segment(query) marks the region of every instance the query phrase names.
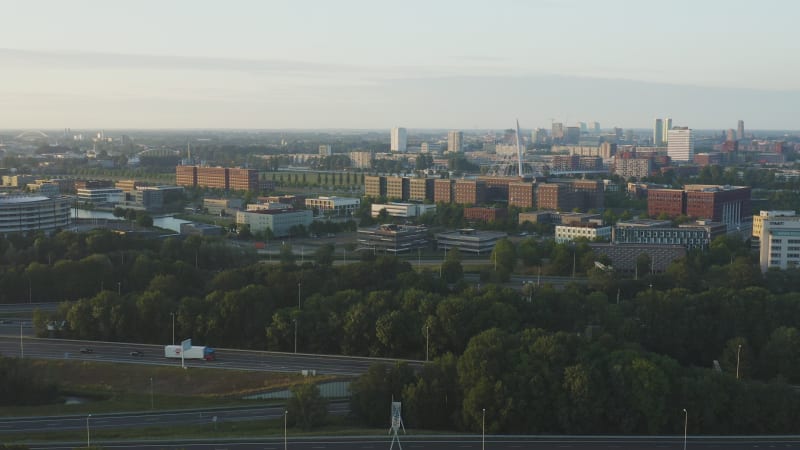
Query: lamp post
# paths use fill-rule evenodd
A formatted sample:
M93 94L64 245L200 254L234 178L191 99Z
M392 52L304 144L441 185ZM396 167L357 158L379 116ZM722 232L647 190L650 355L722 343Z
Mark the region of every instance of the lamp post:
M89 421L91 417L91 413L90 415L89 413L86 419L86 423L87 441L87 448L89 448L91 447L90 440L90 434Z
M482 450L485 450L485 413L486 409L484 407L482 410Z
M121 296L121 281L117 283L118 285L118 296Z
M426 363L429 359L429 328L430 328L427 324L426 326Z
M287 426L288 414L288 410L285 410L284 413L284 450L288 449L287 448Z
M175 345L175 314L174 312L170 312L172 324L172 345Z
M154 378L150 377L150 384L151 410L154 409L154 388L153 379Z
M685 415L684 439L684 442L683 449L686 450L687 446L687 441L688 421L688 413L686 409L684 407L683 411Z
M295 317L294 322L294 353L297 353L297 331L298 327L297 320Z
M740 354L742 346L743 345L739 344L737 350L737 356L736 373L736 377L737 381L739 379L740 369Z
M24 321L20 320L20 358L24 360L24 353L23 334L23 322Z

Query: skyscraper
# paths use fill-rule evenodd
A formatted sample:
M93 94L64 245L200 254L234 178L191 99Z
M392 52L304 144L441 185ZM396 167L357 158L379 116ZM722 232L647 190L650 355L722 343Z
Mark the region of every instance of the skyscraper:
M447 153L459 153L463 151L463 132L454 130L448 132L448 142Z
M669 141L669 136L668 132L672 129L672 119L670 118L665 118L663 123L664 127L663 132L663 137L662 139L664 144L668 143Z
M657 147L662 146L664 141L663 138L663 123L662 119L655 119L653 131L653 145Z
M738 122L737 135L736 134L737 140L741 140L744 139L744 122L743 120L739 120Z
M694 142L693 131L687 127L676 127L668 131L668 139L667 143L668 149L667 154L673 161L682 162L689 162L693 160L694 154Z
M396 127L391 130L391 145L390 149L394 152L407 152L407 132L405 128L400 127Z

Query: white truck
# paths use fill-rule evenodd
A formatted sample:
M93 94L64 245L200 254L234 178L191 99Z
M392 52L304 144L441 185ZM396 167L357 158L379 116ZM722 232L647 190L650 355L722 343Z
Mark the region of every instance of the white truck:
M175 358L179 359L182 357L181 353L183 352L183 358L186 359L202 359L207 361L211 361L215 360L215 351L212 347L198 346L193 346L184 352L183 351L180 345L167 345L165 348L165 358Z

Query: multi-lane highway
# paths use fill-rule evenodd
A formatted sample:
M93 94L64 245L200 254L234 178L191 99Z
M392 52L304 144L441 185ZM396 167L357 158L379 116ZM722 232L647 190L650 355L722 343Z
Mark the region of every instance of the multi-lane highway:
M0 354L6 356L18 356L22 355L26 358L49 359L65 359L121 363L180 366L181 359L168 359L164 357L164 346L127 343L65 340L7 336L0 336ZM220 369L250 370L274 372L298 373L304 370L313 370L319 375L336 375L351 376L363 374L372 364L379 362L394 364L396 360L379 358L353 357L256 351L217 348L216 351L217 361L185 360L187 367L200 367ZM421 368L423 363L419 361L407 361L413 368ZM93 353L81 353L81 348L90 348ZM131 356L134 351L141 352L143 356Z
M484 441L481 435L425 436L404 436L401 432L400 439L403 449L426 450L448 450L452 449L467 450L517 450L522 449L545 450L625 450L680 449L684 448L683 436L632 437L522 436L486 436ZM252 449L267 450L284 450L284 437L275 438L212 440L143 440L135 442L98 442L103 448L123 450L132 449L155 449L220 450L227 449L248 450ZM775 449L796 449L800 444L800 437L765 436L761 437L690 437L686 444L686 449L749 450L764 448ZM391 440L388 436L346 437L289 437L286 443L286 449L320 450L389 449ZM30 449L70 449L84 445L86 441L69 443L30 445Z

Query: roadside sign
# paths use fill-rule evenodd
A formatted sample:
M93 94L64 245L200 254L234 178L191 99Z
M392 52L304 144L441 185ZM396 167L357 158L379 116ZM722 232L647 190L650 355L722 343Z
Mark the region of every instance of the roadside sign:
M192 345L191 337L181 342L181 347L183 351L187 351L187 350L191 349Z

